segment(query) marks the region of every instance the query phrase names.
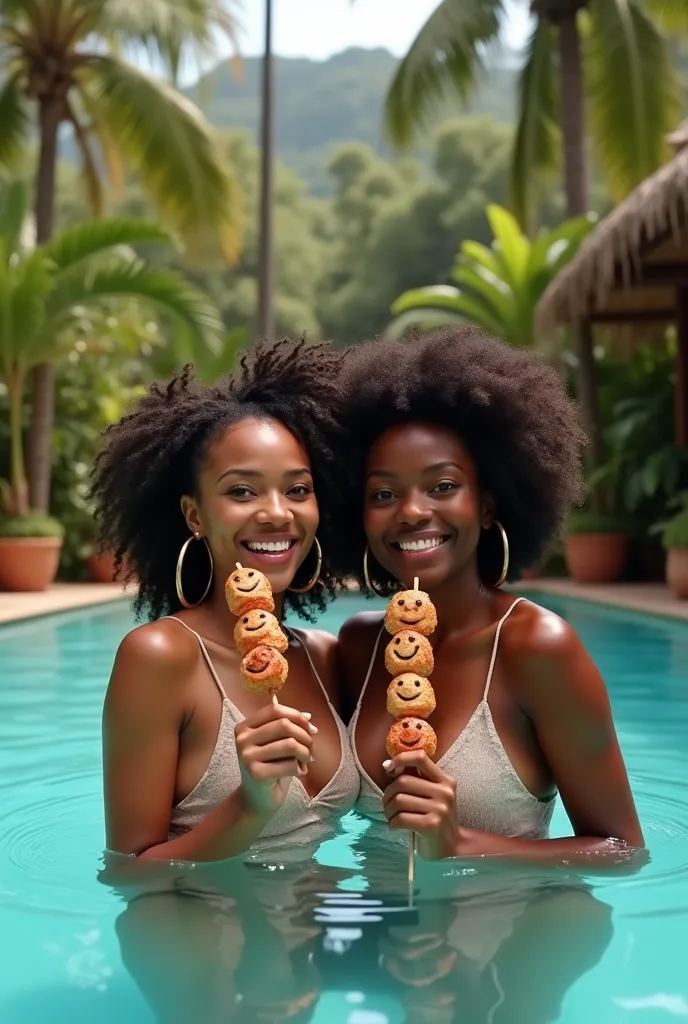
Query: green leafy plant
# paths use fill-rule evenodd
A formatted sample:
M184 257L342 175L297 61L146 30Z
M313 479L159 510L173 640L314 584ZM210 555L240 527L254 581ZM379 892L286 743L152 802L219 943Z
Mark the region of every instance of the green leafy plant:
M622 517L607 513L586 509L573 511L567 516L565 528L567 535L578 535L602 533L629 533L629 522Z
M676 514L668 519L658 524L655 529L660 533L663 547L667 550L688 549L688 491L681 493L668 503L667 507L677 509Z
M58 520L40 513L33 513L22 517L10 516L0 516L0 537L9 538L25 538L54 537L62 539L65 533L65 528Z
M23 453L22 417L26 377L35 365L60 358L59 336L90 306L97 306L106 299L135 298L163 312L183 338L193 337L197 343L219 354L225 328L213 303L175 271L150 265L138 257L131 247L142 242L171 245L171 236L156 223L120 219L86 224L61 232L48 244L31 249L23 244L21 228L26 210L26 188L17 182L8 192L0 217L0 375L8 394L10 437L10 481L5 493L5 512L24 517L30 511Z
M424 328L441 324L471 322L517 346L529 346L535 343L533 321L536 304L548 284L573 256L594 225L594 217L576 218L553 230L542 230L532 242L523 232L514 216L500 205L490 204L486 210L493 236L491 247L472 241L464 241L451 274L457 285L438 285L413 289L402 294L392 306L393 320L387 331L390 336L399 337L410 327Z

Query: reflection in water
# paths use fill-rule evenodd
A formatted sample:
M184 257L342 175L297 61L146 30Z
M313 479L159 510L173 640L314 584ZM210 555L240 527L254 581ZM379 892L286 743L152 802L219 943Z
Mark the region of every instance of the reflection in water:
M116 927L123 961L159 1024L263 1024L372 1021L383 1024L548 1024L558 1019L562 1000L573 983L599 961L612 937L611 909L574 876L523 873L503 867L477 871L458 864L420 865L417 903L411 912L402 902L405 859L399 851L362 839L360 850L366 873L320 864L312 859L316 847L300 846L298 860L272 857L269 861L196 867L184 875L179 865L172 879L167 868L138 895L130 888ZM325 993L347 993L338 1003L345 1015L336 1018L325 1010Z

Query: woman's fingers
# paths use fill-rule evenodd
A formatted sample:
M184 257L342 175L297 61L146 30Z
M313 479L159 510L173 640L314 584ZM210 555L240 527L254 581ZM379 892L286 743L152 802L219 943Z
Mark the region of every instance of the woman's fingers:
M400 793L384 805L384 812L391 825L394 818L400 814L435 815L440 819L444 817L446 813L445 805L439 801L404 793Z
M383 807L390 803L400 794L408 794L416 797L434 801L448 811L453 807L456 797L456 785L453 779L441 772L441 781L436 782L414 775L405 773L396 777L386 788L383 795Z
M262 746L281 739L293 738L312 749L313 737L311 732L290 720L286 718L281 718L249 731L247 739L251 746Z
M243 759L246 764L263 763L292 759L307 765L311 759L311 748L294 737L284 737L273 742L257 746L251 746L242 751Z
M310 722L310 713L302 712L286 706L269 702L265 706L246 718L237 725L237 729L254 729L285 718L304 729L309 730ZM314 726L312 728L317 732Z
M402 753L391 759L383 762L383 766L390 775L414 768L426 779L436 782L441 782L449 778L424 751L410 751Z

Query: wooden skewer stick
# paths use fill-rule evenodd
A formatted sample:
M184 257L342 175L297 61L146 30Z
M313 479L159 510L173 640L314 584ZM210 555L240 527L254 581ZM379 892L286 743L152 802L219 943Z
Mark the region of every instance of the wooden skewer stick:
M243 567L240 562L236 562L236 566L238 569L242 569Z
M409 906L413 907L414 891L415 867L415 832L409 832L408 853L408 886ZM414 576L413 590L419 591L419 578Z

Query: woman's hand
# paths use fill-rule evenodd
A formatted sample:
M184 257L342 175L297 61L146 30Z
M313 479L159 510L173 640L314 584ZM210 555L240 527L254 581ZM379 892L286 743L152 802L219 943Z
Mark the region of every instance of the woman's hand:
M395 777L385 790L383 797L383 809L391 829L414 831L419 836L418 851L422 859L435 860L456 856L459 852L460 828L457 821L456 806L456 782L439 769L424 751L411 751L403 753L384 763L386 770Z
M235 729L235 741L242 779L242 786L248 810L263 815L276 813L284 803L291 778L305 773L312 758L313 735L318 731L306 715L288 707L270 703L255 714L238 723Z

